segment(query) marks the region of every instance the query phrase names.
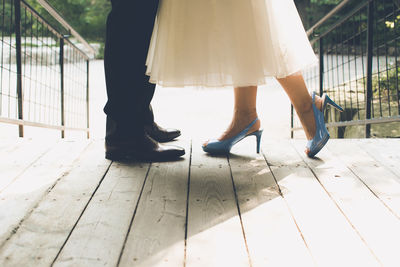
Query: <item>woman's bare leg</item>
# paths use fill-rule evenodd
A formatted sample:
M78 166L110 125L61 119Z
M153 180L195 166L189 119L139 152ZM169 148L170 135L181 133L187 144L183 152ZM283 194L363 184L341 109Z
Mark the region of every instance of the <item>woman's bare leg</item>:
M247 87L242 87L234 88L234 108L233 117L231 122L227 129L217 140L223 140L228 139L237 135L244 129L254 120L258 117L256 108L257 90L257 86L251 86ZM250 128L249 133L257 131L260 127L261 123L258 121ZM204 143L205 146L208 142Z
M290 99L298 115L302 125L305 133L308 140L311 140L314 136L316 131L316 127L313 109L312 108L312 98L308 91L302 75L299 73L283 78L277 79L286 92ZM321 111L322 105L322 99L316 96L316 105ZM308 153L308 151L305 152Z

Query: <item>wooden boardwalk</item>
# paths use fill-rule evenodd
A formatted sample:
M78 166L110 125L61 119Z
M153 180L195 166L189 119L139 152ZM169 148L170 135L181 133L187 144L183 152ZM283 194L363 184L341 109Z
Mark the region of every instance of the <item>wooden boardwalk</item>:
M103 143L96 141L64 141L46 142L23 139L0 141L0 266L219 266L341 266L400 266L400 139L345 140L331 140L328 145L319 155L320 159L307 159L303 153L304 140L263 141L262 154L255 154L255 141L250 139L238 144L229 157L211 157L202 152L199 141L182 138L175 143L186 147L187 153L181 161L157 163L112 162L104 159Z

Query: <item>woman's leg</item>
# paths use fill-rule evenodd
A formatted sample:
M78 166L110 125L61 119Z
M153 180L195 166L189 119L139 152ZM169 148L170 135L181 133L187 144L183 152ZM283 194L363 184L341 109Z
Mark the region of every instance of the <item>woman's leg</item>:
M222 140L228 139L237 135L244 129L254 120L258 117L256 108L257 90L257 86L250 86L248 87L242 87L234 88L234 111L232 120L226 131L217 139ZM258 121L250 128L249 133L257 131L260 127L260 121ZM206 142L204 145L208 144Z
M290 99L298 115L306 135L307 139L310 140L314 137L316 131L316 127L315 123L314 114L312 107L312 99L308 91L302 75L299 73L283 78L277 79L286 92ZM316 105L321 111L322 105L322 99L318 97L316 99Z

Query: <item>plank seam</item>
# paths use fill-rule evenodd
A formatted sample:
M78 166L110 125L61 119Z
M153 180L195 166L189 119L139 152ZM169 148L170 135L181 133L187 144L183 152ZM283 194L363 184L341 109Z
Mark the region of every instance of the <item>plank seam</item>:
M189 207L190 187L191 170L192 166L192 154L193 150L192 145L193 143L191 139L190 145L190 149L189 166L188 174L187 191L186 209L185 228L184 247L184 259L183 266L186 267L187 253L187 248L188 228L188 223Z
M355 173L352 169L347 166L346 166L350 171L352 173L362 182L375 197L391 212L396 218L400 219L400 217L383 201L373 190L373 189L368 186L362 179L359 175Z
M314 177L315 178L326 193L330 199L338 209L345 219L350 225L359 237L361 240L366 246L371 253L378 262L379 263L383 266L381 262L374 252L369 246L366 241L362 236L361 234L353 224L350 219L345 213L329 192L322 183L315 172L309 164L305 161L303 157L293 144L291 141L291 145L299 156L308 169L310 170Z
M45 190L40 198L26 214L18 223L13 229L9 235L5 240L0 246L0 252L6 244L17 232L26 219L29 218L38 207L40 203L52 190L59 181L63 178L68 175L71 169L69 169L61 174L55 181L52 185ZM79 160L81 154L88 148L90 144L89 143L77 158L72 162L71 167ZM51 147L50 150L52 149Z
M246 250L249 262L250 267L252 267L253 266L251 258L250 253L248 246L246 235L242 218L241 213L239 202L237 194L236 187L233 176L233 174L229 157L229 155L227 155L227 160L230 172L231 179L232 183L232 186L235 198L236 205L238 213L242 231L243 238L245 243Z
M3 143L0 145L0 149L3 150L3 152L13 152L13 151L17 150L19 145L23 145L19 143L15 143L18 142L25 143L29 141L25 140L21 140L23 141L18 140L18 137L16 142L14 138L10 140L5 143ZM13 142L12 147L7 148L8 142ZM5 148L8 150L6 150L4 151ZM22 137L21 139L23 139Z
M43 196L42 197L26 214L18 223L12 230L8 237L5 240L0 246L0 252L3 248L7 243L18 231L21 226L33 213L38 207L40 203L51 191L54 186L53 184L50 188L45 191ZM67 171L63 173L62 173L60 177L58 178L56 182L58 181L69 174L69 172Z
M367 185L362 178L362 177L357 174L347 163L342 160L340 160L346 167L361 183L365 185L368 190L386 207L397 219L400 219L400 218L396 213L396 212L392 210L390 206L389 206L374 192L372 188ZM337 154L328 148L329 151L333 154L337 156L338 156ZM387 169L386 166L385 169Z
M307 249L307 250L311 257L313 261L315 266L317 266L317 262L309 247L307 242L305 239L304 235L303 235L299 226L297 222L293 212L290 207L286 199L283 194L279 184L275 175L271 167L271 165L267 159L266 154L261 151L263 157L267 165L276 184L278 188L278 191L280 196L283 200L287 208L296 227Z
M57 260L62 251L69 240L71 236L77 225L81 219L84 213L91 202L98 189L111 168L112 162L110 162L109 165L106 170L92 194L87 203L83 209L76 222L73 226L71 230L66 239L59 250L52 263L51 262L51 266L53 266Z
M386 170L390 172L396 177L399 179L400 179L400 176L389 167L372 153L369 150L362 146L357 142L356 144L359 148L365 152L373 159L382 165Z
M19 173L5 186L1 189L0 190L0 194L5 190L13 183L22 175L31 167L42 158L43 158L43 156L53 149L55 148L55 146L51 146L53 147L50 147L42 153L26 167ZM57 141L56 144L58 143Z
M132 228L133 223L136 215L137 211L141 198L150 170L152 166L152 163L150 163L144 179L142 187L140 191L136 205L130 222L123 244L116 266L118 267L120 264L124 250L126 246L127 241Z

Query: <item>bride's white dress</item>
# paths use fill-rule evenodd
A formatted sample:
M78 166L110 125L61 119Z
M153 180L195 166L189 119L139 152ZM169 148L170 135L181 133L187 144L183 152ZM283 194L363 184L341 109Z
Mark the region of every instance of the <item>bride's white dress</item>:
M160 0L160 4L147 59L147 74L150 78L150 82L165 86L181 87L186 86L245 86L266 84L266 78L271 76L281 78L297 72L315 63L317 59L311 47L293 0Z

